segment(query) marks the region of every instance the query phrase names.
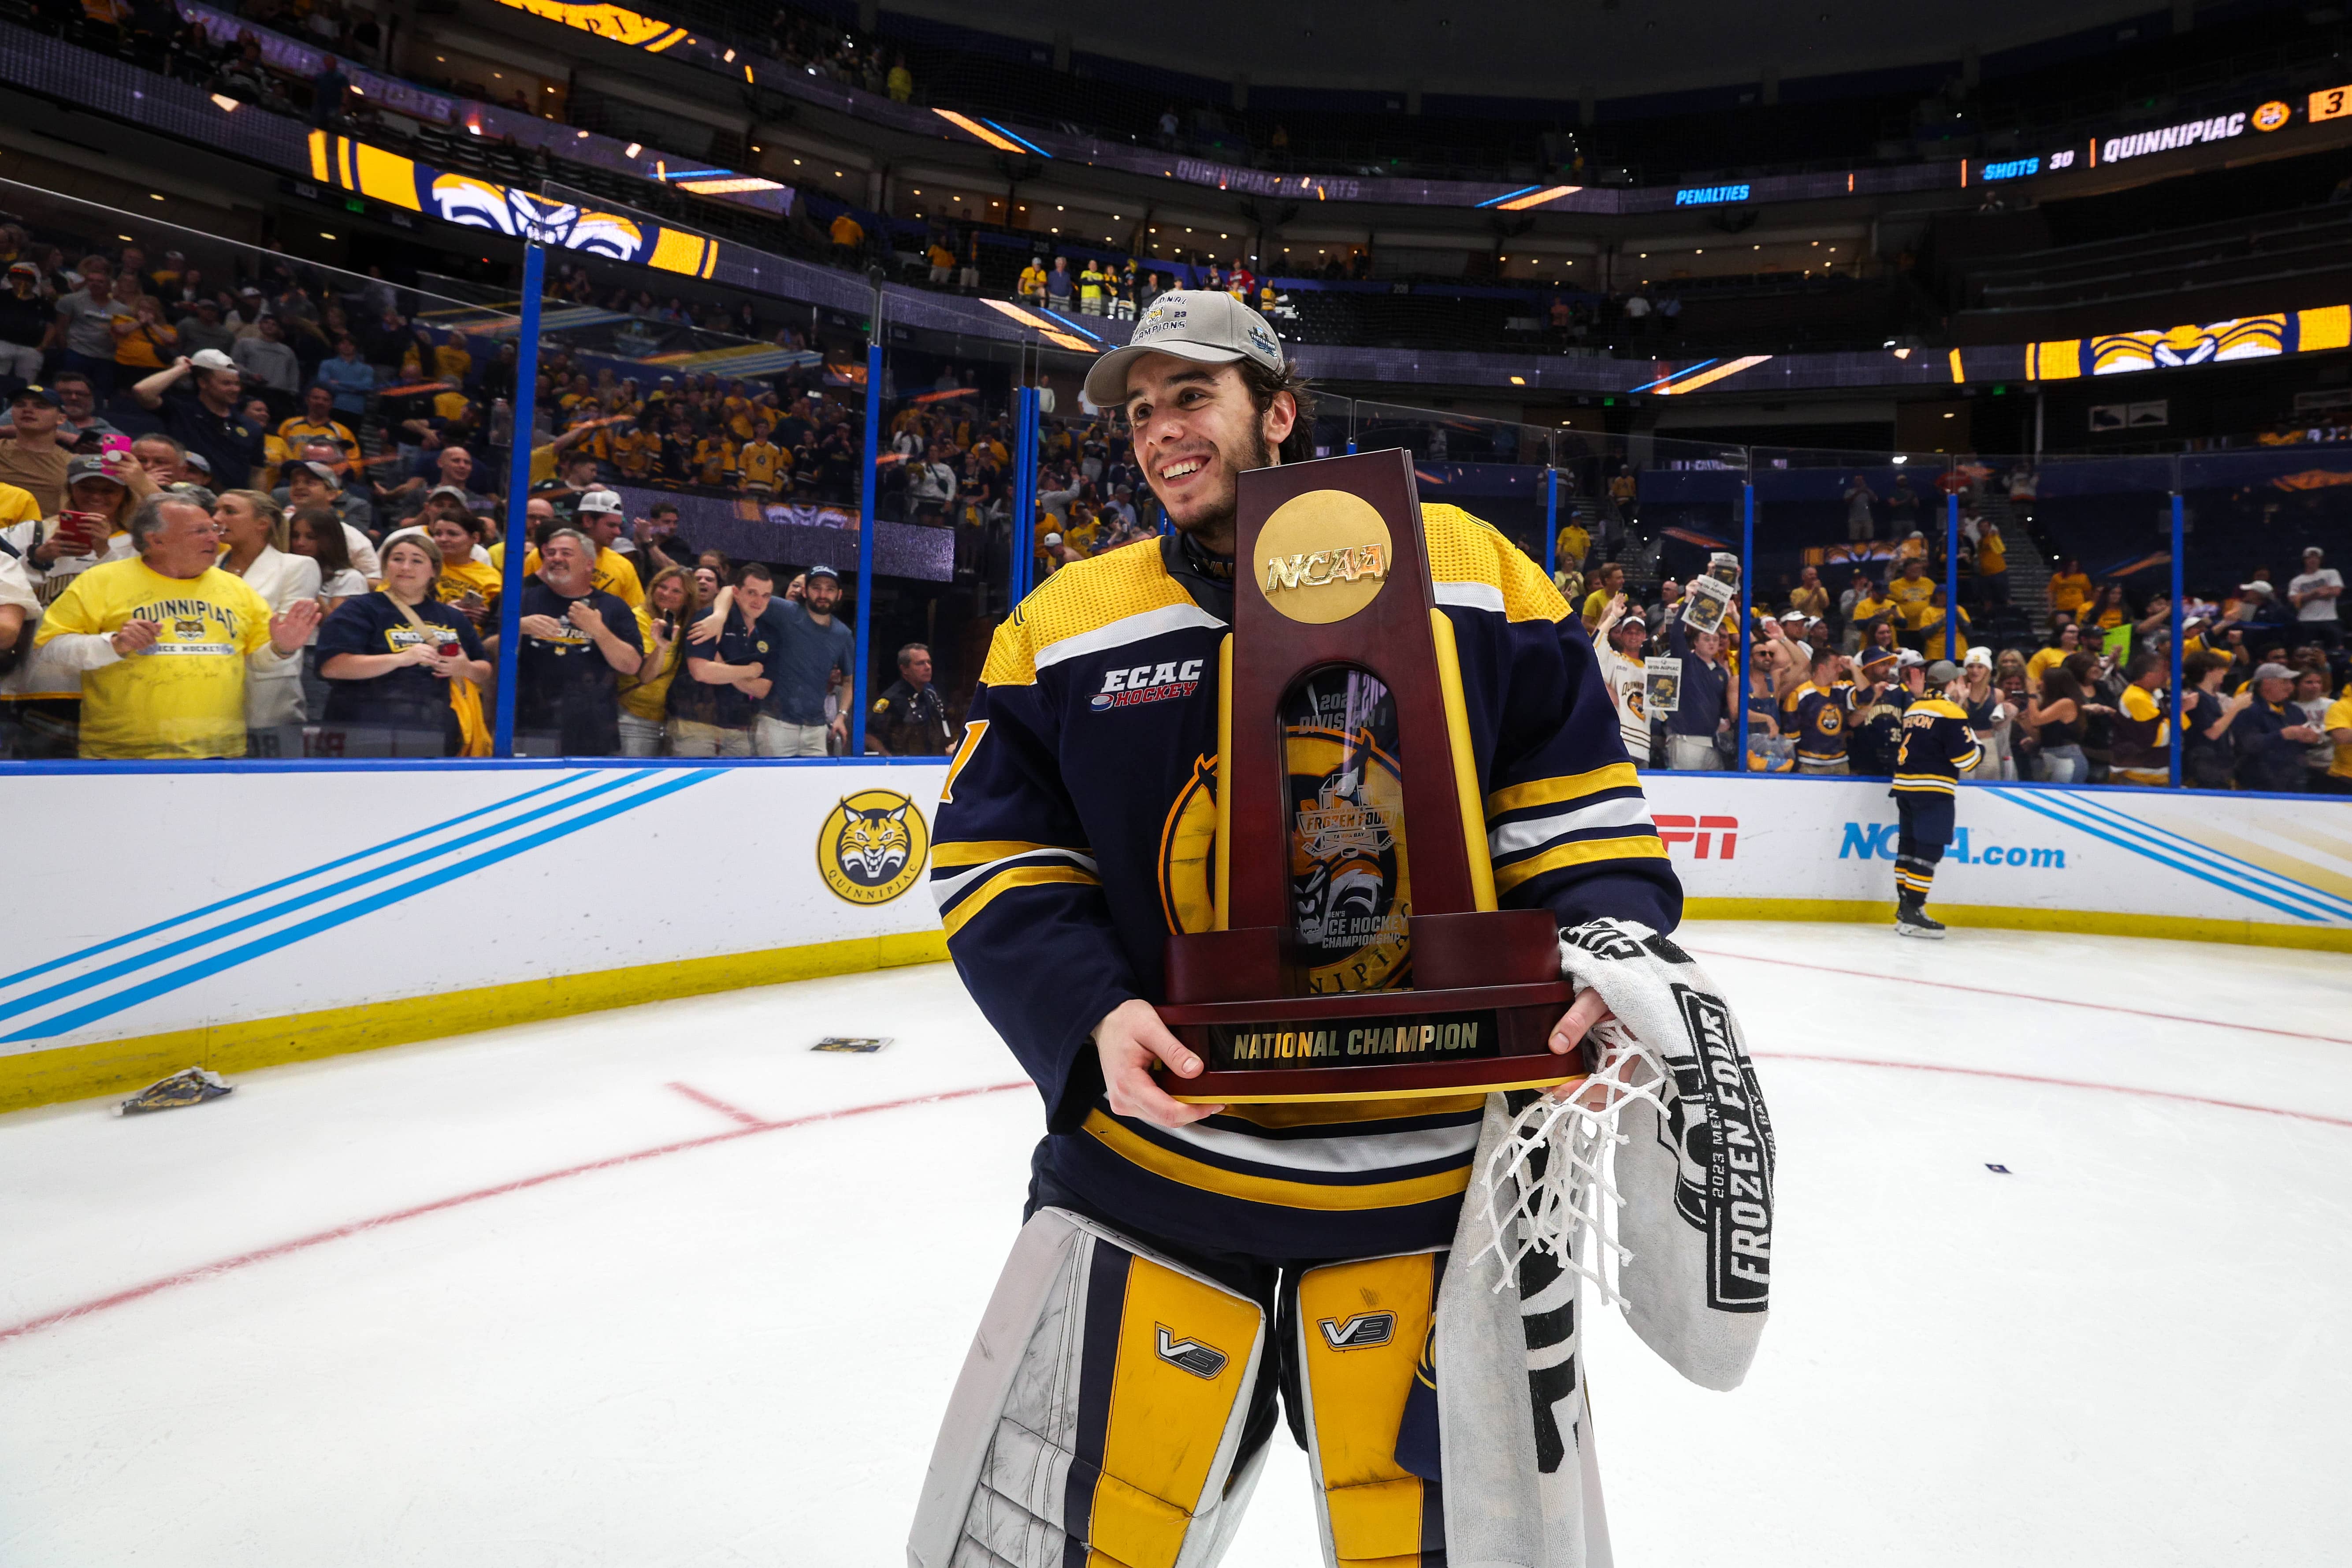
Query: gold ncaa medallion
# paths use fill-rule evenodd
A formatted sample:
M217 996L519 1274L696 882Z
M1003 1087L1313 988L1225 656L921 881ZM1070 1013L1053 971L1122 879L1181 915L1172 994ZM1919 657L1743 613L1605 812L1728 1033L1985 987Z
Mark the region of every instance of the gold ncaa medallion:
M1391 566L1392 548L1389 527L1375 508L1357 495L1333 489L1299 494L1275 510L1260 530L1255 543L1253 579L1274 608L1295 622L1327 625L1349 618L1370 604L1383 586Z

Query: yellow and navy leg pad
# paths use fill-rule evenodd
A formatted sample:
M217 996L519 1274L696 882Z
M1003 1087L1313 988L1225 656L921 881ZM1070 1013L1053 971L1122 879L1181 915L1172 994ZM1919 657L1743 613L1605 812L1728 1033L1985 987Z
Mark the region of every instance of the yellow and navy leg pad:
M1066 1210L1043 1208L1023 1228L951 1397L925 1483L908 1547L909 1568L1208 1568L1230 1533L1223 1514L1245 1502L1246 1487L1231 1485L1254 1384L1266 1349L1265 1313L1257 1302Z
M1327 1559L1336 1568L1440 1568L1445 1559L1441 1486L1400 1463L1399 1441L1410 1402L1423 1415L1433 1383L1415 1400L1415 1386L1431 1379L1427 1353L1444 1254L1426 1252L1328 1265L1307 1271L1297 1280L1296 1301L1305 1421L1317 1485Z

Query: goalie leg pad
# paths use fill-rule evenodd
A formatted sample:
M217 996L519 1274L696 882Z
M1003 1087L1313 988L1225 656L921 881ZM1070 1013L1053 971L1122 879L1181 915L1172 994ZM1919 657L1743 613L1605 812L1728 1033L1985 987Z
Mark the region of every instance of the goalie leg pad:
M1433 1426L1433 1385L1413 1392L1429 1373L1425 1363L1444 1254L1425 1252L1327 1265L1297 1278L1296 1310L1304 1410L1327 1562L1338 1568L1440 1568L1444 1561L1444 1513L1439 1482L1415 1474L1399 1460L1399 1440L1408 1425L1408 1405Z
M1071 1563L1115 1563L1120 1568L1208 1568L1221 1553L1255 1473L1252 1463L1234 1473L1267 1342L1265 1309L1257 1301L1077 1215L1047 1206L1024 1225L958 1379L925 1481L908 1545L909 1568L1063 1568Z

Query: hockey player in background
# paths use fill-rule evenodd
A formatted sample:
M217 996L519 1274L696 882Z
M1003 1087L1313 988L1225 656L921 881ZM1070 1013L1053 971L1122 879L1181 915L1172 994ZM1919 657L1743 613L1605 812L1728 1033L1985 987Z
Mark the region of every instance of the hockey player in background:
M1860 657L1861 679L1854 690L1854 717L1848 734L1848 756L1851 772L1855 776L1892 779L1901 740L1901 719L1910 704L1924 691L1925 660L1911 649L1874 648Z
M1967 683L1958 666L1939 659L1925 670L1926 692L1906 709L1892 785L1899 816L1895 879L1897 891L1896 932L1906 936L1941 940L1947 928L1924 912L1937 867L1955 833L1957 779L1976 765L1981 753L1963 705Z
M1066 566L998 626L940 796L931 884L960 976L1042 1093L1047 1130L1034 1154L1025 1222L944 1419L908 1547L914 1565L1213 1564L1236 1526L1283 1407L1317 1474L1327 1557L1409 1568L1444 1563L1458 1517L1481 1561L1496 1529L1537 1541L1528 1563L1577 1563L1606 1550L1572 1350L1572 1295L1532 1303L1493 1360L1518 1413L1502 1436L1448 1426L1444 1483L1425 1355L1442 1390L1479 1355L1448 1351L1438 1291L1497 1095L1234 1107L1180 1102L1153 1076L1194 1077L1203 1065L1160 1020L1167 936L1211 928L1221 643L1234 616L1236 478L1244 469L1310 459L1313 400L1260 315L1223 293L1179 289L1154 300L1128 345L1100 356L1084 384L1087 403L1125 412L1134 453L1173 531ZM1628 975L1669 952L1683 898L1644 803L1583 627L1541 570L1496 531L1453 506L1423 508L1437 601L1453 624L1501 904L1546 910ZM1712 1348L1660 1351L1711 1387L1737 1383L1762 1321L1761 1284L1748 1302L1682 1306L1670 1331ZM1564 1054L1612 1016L1595 980L1560 1018L1549 1045ZM1505 1492L1542 1501L1509 1506L1457 1485L1456 1464L1475 1459ZM1666 1163L1654 1207L1676 1227L1674 1141L1652 1136ZM1473 1307L1512 1300L1480 1284L1454 1294Z

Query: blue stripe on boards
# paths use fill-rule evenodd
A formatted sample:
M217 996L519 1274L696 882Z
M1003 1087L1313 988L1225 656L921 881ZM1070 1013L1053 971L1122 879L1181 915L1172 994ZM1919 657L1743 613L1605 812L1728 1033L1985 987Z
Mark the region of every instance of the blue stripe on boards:
M0 978L0 989L162 931L180 923L212 914L490 813L499 811L552 791L585 781L585 774L539 786L514 796L439 822L157 923Z
M67 1033L259 957L506 860L720 774L720 769L706 769L682 774L620 801L613 802L457 864L385 889L338 910L157 977L0 1039L0 1044L16 1044Z
M2023 793L2003 795L2033 812L2249 900L2305 921L2320 921L2321 915L2258 893L2242 884L2122 837L2093 822L2087 822L2042 804Z
M308 890L268 907L250 911L99 969L0 1005L0 1020L17 1017L40 1006L200 948L231 932L383 879L458 849L514 829L519 823L499 821L333 884ZM624 786L639 775L620 773L562 804L570 805Z
M2077 810L2119 827L2134 828L2215 869L2254 879L2282 896L2306 898L2317 908L2338 918L2352 919L2352 902L2288 877L2203 845L2170 830L2124 814L2105 803L2085 796L2069 796L2065 803Z

